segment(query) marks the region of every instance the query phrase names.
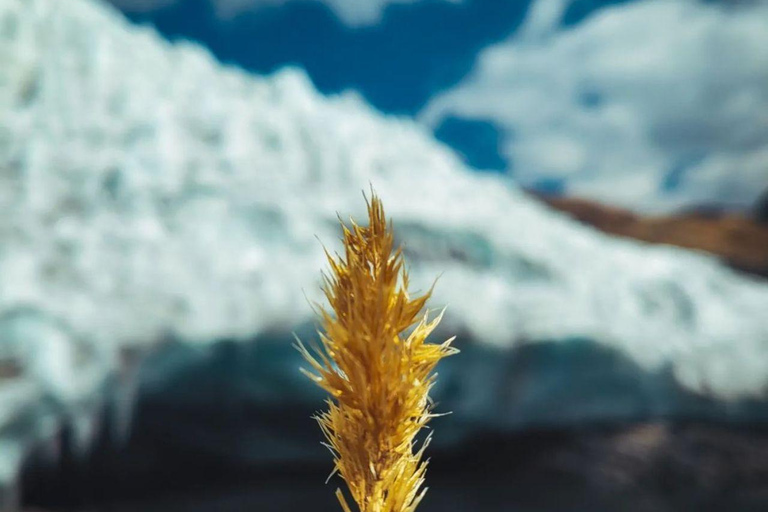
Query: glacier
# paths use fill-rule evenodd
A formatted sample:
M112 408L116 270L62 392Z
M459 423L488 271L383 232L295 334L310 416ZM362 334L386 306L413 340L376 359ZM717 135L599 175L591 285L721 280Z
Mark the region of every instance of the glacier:
M443 333L459 332L473 343L499 353L542 340L586 339L622 355L647 372L668 371L683 389L724 400L763 399L768 381L768 284L736 273L706 254L612 238L577 223L533 200L503 177L472 172L449 148L436 142L428 128L410 119L378 113L352 91L332 97L322 96L302 71L291 67L265 78L219 63L205 48L191 42L167 42L151 28L130 25L114 8L89 0L0 0L0 255L0 361L18 366L30 398L0 402L0 419L32 403L43 403L41 418L91 408L130 349L148 350L167 338L202 347L217 339L249 340L272 332L288 332L312 321L311 301L321 300L319 272L325 267L323 248L339 249L338 216L361 218L366 208L361 192L373 187L383 200L407 256L414 289L426 290L440 273L431 306L448 306Z

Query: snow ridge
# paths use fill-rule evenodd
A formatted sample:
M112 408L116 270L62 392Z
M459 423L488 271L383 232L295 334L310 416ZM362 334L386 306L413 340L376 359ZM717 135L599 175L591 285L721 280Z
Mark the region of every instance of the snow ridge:
M260 332L289 329L312 318L306 299L319 299L319 271L325 264L319 239L333 249L338 238L336 214L362 216L365 207L360 192L372 184L381 196L409 255L414 286L424 290L442 272L433 303L449 305L446 327L468 331L476 341L504 348L518 342L581 336L620 349L649 371L668 366L686 388L727 398L762 395L768 383L768 285L737 275L703 254L613 239L577 224L535 202L504 180L471 172L423 127L410 120L383 116L351 92L328 99L317 92L303 72L290 68L270 77L259 77L219 64L205 49L190 43L170 44L150 29L130 25L114 9L87 0L1 0L0 9L0 129L0 305L0 349L19 358L46 391L65 404L87 396L117 364L120 347L153 342L169 334L192 343L224 337L249 338ZM51 350L61 356L40 359L34 355Z

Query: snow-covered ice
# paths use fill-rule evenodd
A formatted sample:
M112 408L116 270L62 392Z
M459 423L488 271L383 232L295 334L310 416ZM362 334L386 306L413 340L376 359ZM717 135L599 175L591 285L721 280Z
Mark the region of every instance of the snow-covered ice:
M312 318L306 298L319 299L319 273L325 264L320 240L334 249L338 241L337 213L361 217L365 207L361 192L372 185L380 195L407 250L414 286L423 290L442 272L432 305L449 305L445 327L470 333L474 340L502 348L524 340L586 338L620 350L648 371L669 367L683 387L727 399L762 396L768 382L768 285L737 274L704 254L610 238L547 209L501 178L474 173L424 127L409 119L381 115L352 92L329 98L318 93L302 71L288 68L270 77L255 76L219 63L203 48L191 43L169 43L149 28L130 25L114 9L89 0L0 0L0 235L0 355L19 362L39 393L61 406L86 402L117 364L120 347L149 344L168 335L196 344L223 337L248 338L262 332L286 331Z

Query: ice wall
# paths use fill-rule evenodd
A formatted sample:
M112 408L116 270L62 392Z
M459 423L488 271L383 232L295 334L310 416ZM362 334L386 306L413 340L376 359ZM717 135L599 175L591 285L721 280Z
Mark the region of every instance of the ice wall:
M201 343L220 337L248 338L263 332L288 330L312 317L305 298L319 299L319 270L325 266L320 241L335 249L338 237L336 214L360 216L365 211L361 192L372 184L382 197L409 258L415 287L423 290L442 272L432 305L449 304L446 328L468 333L474 341L503 348L523 340L585 338L621 351L649 372L668 367L685 388L726 398L761 395L768 384L768 285L737 275L705 255L609 238L550 211L500 179L471 172L422 125L378 113L353 93L328 98L318 93L301 70L287 69L269 77L253 76L217 62L206 50L192 43L168 43L151 29L129 25L116 11L91 0L1 0L0 5L0 237L0 348L7 359L18 361L39 392L65 406L87 399L117 365L121 347L152 343L165 336Z

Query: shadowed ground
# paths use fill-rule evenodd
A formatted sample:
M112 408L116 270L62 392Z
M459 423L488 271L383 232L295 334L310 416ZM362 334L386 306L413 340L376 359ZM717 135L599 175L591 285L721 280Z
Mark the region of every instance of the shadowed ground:
M437 410L453 410L452 415L435 420L428 484L430 491L419 511L530 511L647 512L688 511L768 511L768 426L764 402L719 402L681 390L667 371L648 374L619 354L581 339L565 342L524 345L513 351L496 352L465 342L462 353L441 367ZM24 504L49 510L147 512L340 510L332 493L342 482L336 478L324 485L332 464L311 414L322 407L322 396L297 373L298 356L286 341L261 339L252 344L224 343L198 350L171 343L146 362L140 375L139 396L130 437L124 443L115 438L116 426L104 422L92 453L81 455L72 450L72 435L66 428L60 435L61 456L55 463L36 456L28 461L23 479Z

